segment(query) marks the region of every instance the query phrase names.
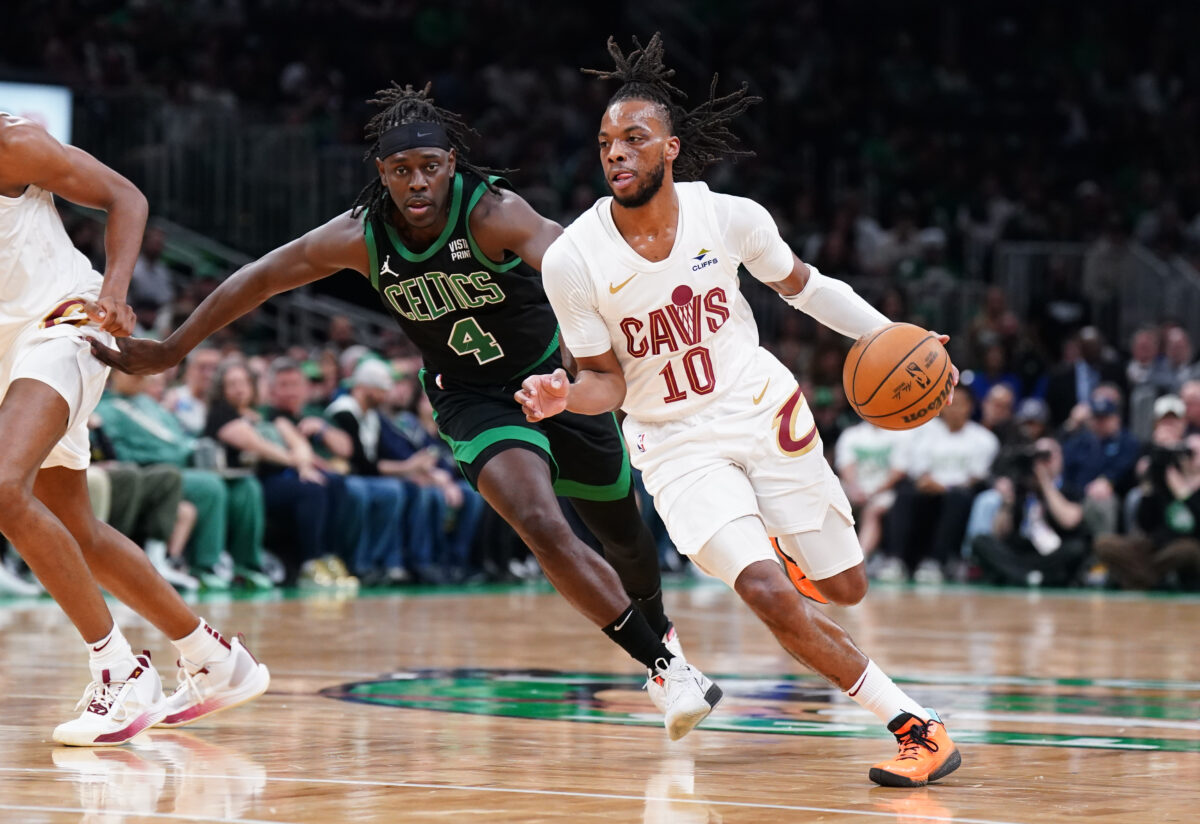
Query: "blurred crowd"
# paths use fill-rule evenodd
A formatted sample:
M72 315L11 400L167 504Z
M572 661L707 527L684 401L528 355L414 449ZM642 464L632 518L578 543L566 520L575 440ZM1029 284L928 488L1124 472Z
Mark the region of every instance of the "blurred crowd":
M511 580L540 574L524 547L460 476L420 385L420 358L402 334L377 352L358 343L352 320L334 316L322 345L248 352L236 332L227 330L190 354L180 368L151 378L113 373L108 392L91 420L95 461L88 477L98 515L141 543L166 576L183 589L269 588L285 581L320 587ZM1170 321L1138 330L1118 347L1092 325L1066 332L1060 362L1045 361L1024 346L1027 324L1007 308L1003 293L994 289L961 336L979 368L965 369L953 403L936 419L910 432L889 432L858 421L845 402L840 377L847 341L813 324L808 354L787 334L765 342L797 374L815 415L826 450L855 507L870 575L882 580L987 582L1006 585L1091 586L1200 590L1200 368L1188 330ZM190 308L175 292L172 272L156 272L162 237L151 229L135 270L131 296L161 290L164 303L140 302L138 335L168 333ZM685 568L643 494L643 513L658 538L664 570ZM12 574L15 558L0 566L0 587L30 592L32 584ZM892 318L905 318L903 305L883 305Z
M877 579L939 583L946 580L1016 586L1079 586L1200 591L1200 370L1187 332L1172 323L1138 330L1128 345L1133 355L1120 358L1093 327L1084 327L1068 339L1067 360L1033 381L1025 379L996 354L994 368L979 374L965 373L951 405L930 423L908 432L889 432L861 422L839 431L836 415L822 431L838 472L857 511L860 537L868 556L868 572Z
M718 69L723 90L745 81L763 99L735 130L757 157L724 166L712 178L718 188L762 200L782 220L789 242L824 269L906 283L939 266L951 276L987 265L986 248L998 239L1092 241L1108 233L1132 235L1165 257L1200 255L1200 63L1187 34L1200 26L1200 8L1190 4L1104 0L1088 4L958 4L921 0L902 3L757 0L734 4L679 1L647 14L642 3L620 2L595 11L509 0L448 0L435 4L404 0L138 2L134 0L16 0L0 38L0 73L62 83L78 90L78 106L103 110L106 95L146 91L173 103L229 109L249 123L311 124L325 143L360 145L372 93L391 80L418 85L430 79L439 103L464 114L482 135L475 148L489 165L519 170L517 182L533 204L555 219L573 219L603 190L593 143L597 119L611 88L581 75L578 67L607 68L604 39L663 31L675 80L697 102Z
M389 80L433 83L438 102L463 114L480 133L475 160L510 169L521 193L545 214L566 223L604 191L594 147L594 125L611 89L579 75L577 66L608 67L603 38L663 30L677 83L698 97L718 67L723 90L743 81L764 98L735 129L758 156L716 168L708 179L715 189L754 197L769 207L796 253L829 273L848 278L887 315L946 331L964 383L943 417L911 433L888 433L856 423L840 388L846 342L747 283L767 344L802 381L828 450L855 504L872 574L879 578L1194 589L1200 586L1196 490L1200 488L1200 374L1188 329L1169 318L1122 338L1117 284L1127 273L1128 242L1135 239L1164 261L1200 262L1200 59L1187 37L1200 23L1200 7L1168 3L1014 4L750 2L662 4L651 18L640 3L619 3L599 14L507 0L373 3L293 0L174 2L18 0L0 34L0 75L71 85L79 105L103 115L107 95L153 92L175 104L226 109L253 123L304 123L329 145L360 145L371 93ZM102 513L135 537L185 586L266 585L292 579L327 587L535 575L523 548L458 477L415 382L420 361L399 332L375 353L361 349L350 320L336 317L321 345L276 352L251 324L233 325L171 375L141 381L117 376L96 418L95 500ZM991 251L1002 240L1072 241L1090 248L1078 269L1051 267L1028 310L994 286L967 317L945 311L962 283L995 283ZM214 285L182 277L163 260L163 234L150 229L129 297L147 334L167 334ZM96 223L71 218L72 237L100 265L103 251ZM682 565L656 523L666 565Z

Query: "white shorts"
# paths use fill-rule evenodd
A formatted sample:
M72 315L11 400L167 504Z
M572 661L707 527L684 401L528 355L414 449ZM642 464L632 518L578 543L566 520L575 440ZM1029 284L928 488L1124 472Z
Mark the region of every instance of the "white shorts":
M0 356L0 403L7 393L9 386L18 379L33 379L48 385L63 397L70 408L66 433L42 464L42 468L58 467L85 470L91 460L87 422L103 393L109 369L91 354L88 336L93 337L108 345L114 345L112 336L91 326L85 333L78 327L65 324L44 329L34 326L22 332Z
M632 464L643 472L643 480L678 550L685 555L695 555L723 525L748 514L760 517L769 535L778 536L822 530L830 506L849 524L853 523L850 504L837 478L824 457L813 418L791 372L768 353L762 351L735 386L708 407L684 420L645 424L627 417L624 427Z
M832 506L827 509L825 521L819 530L777 536L781 549L802 568L811 580L818 581L831 577L862 563L864 555L851 521ZM737 578L745 568L758 561L778 562L763 524L758 517L741 517L723 527L691 558L701 570L734 588Z

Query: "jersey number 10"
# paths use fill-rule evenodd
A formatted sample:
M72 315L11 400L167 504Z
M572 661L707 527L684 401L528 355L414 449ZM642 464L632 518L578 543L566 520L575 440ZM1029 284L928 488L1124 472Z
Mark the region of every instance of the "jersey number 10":
M710 393L715 389L715 374L709 350L705 347L697 346L685 352L680 359L691 391L702 396ZM673 362L669 360L660 372L666 382L668 394L662 398L666 404L686 400L688 392L680 388Z

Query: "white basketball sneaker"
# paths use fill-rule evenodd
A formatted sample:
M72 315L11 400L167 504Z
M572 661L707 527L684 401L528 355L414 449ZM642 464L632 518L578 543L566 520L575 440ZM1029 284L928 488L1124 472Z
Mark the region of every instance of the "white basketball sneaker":
M649 672L645 687L648 696L658 711L665 714L666 710L666 693L664 687L653 678L653 672ZM662 642L675 658L686 661L679 638L673 623L669 623L667 630L662 637Z
M244 645L244 640L240 634L230 642L230 653L223 661L211 661L197 664L183 659L179 660L178 685L175 691L164 700L165 712L157 727L178 727L190 724L211 714L243 704L262 694L269 687L270 677L267 667L257 661Z
M97 679L88 685L76 708L84 711L79 718L58 725L53 733L53 739L59 743L71 746L115 746L125 743L142 731L160 721L166 712L160 677L151 664L148 651L134 658L130 672L119 679L113 670L103 670Z
M681 657L674 657L669 663L659 659L655 671L651 672L648 679L663 690L663 701L664 723L671 740L679 740L706 718L721 700L723 693L719 687Z

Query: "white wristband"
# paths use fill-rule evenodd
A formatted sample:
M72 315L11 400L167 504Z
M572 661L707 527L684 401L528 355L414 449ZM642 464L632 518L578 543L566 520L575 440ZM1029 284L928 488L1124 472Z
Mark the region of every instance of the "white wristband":
M809 315L826 326L844 335L856 339L879 327L890 323L889 319L869 304L845 282L825 276L809 263L809 279L804 289L797 294L783 297L785 301L795 308Z

